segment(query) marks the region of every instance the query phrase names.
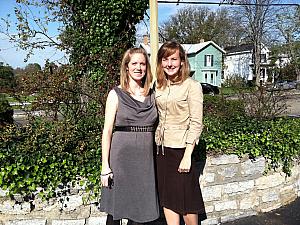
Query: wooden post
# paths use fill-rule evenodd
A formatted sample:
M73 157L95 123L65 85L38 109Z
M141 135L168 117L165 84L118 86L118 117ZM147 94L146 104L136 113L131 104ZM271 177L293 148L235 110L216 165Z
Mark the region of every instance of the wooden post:
M151 70L155 80L156 78L156 61L158 49L158 5L157 0L149 0L150 10L150 47L151 49L150 54L150 58Z

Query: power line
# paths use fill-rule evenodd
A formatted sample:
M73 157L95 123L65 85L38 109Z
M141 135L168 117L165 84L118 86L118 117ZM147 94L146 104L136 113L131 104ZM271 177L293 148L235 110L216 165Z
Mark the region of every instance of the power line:
M292 3L275 3L265 4L247 3L236 3L233 1L227 2L223 2L225 1L218 3L218 2L194 1L182 1L178 0L177 2L171 1L166 1L158 0L158 3L164 3L177 4L175 5L182 4L195 4L195 5L199 4L214 5L237 5L241 6L245 5L267 6L300 6L300 4Z

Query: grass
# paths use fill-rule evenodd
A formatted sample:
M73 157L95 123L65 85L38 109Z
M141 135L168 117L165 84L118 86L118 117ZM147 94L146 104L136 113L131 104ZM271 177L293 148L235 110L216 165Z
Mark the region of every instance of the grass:
M4 95L5 99L6 99L11 103L26 102L31 102L35 100L37 98L34 96L21 96L20 99L14 98L16 97L9 96L9 95L4 93Z

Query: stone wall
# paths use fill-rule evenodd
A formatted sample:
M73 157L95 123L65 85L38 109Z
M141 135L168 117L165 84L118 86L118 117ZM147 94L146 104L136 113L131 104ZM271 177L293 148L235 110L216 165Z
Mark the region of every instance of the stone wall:
M200 181L208 219L203 222L203 225L216 224L248 216L255 215L261 212L267 212L280 207L289 203L296 199L300 194L300 165L294 166L292 170L292 177L287 177L283 172L270 172L265 176L266 161L262 157L252 161L247 157L240 159L235 155L223 155L219 157L208 158L204 167L203 175L200 176Z
M204 225L216 224L272 210L289 203L297 198L300 194L300 165L293 166L291 177L286 177L285 174L278 172L269 172L266 176L264 174L266 163L264 158L258 158L254 162L245 157L241 159L234 155L224 155L219 157L211 157L207 158L206 162L198 166L204 170L200 177L200 182L205 203L207 219L201 223ZM105 225L105 214L99 211L96 202L89 204L84 204L84 200L87 196L80 187L71 190L69 195L45 202L36 197L32 203L27 202L20 196L16 196L14 201L5 196L5 191L0 190L0 225Z

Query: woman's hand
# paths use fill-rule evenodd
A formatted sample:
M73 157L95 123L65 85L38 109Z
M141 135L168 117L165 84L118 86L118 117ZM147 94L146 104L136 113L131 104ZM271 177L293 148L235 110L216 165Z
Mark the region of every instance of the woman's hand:
M106 170L102 170L100 177L101 175L101 186L104 187L110 187L114 184L112 184L113 178L113 174L110 168Z
M178 170L179 173L186 173L190 172L191 164L191 156L188 156L184 155L180 163Z

